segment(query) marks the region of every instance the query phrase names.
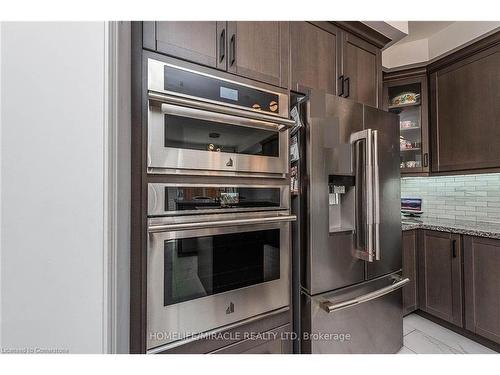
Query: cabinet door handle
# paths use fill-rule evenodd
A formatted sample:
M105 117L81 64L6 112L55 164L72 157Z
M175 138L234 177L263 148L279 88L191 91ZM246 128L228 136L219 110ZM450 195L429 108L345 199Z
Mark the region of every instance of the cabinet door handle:
M345 78L345 82L347 83L347 91L345 96L343 97L348 98L350 95L350 77L346 77L348 78Z
M236 46L236 42L235 35L234 33L231 37L230 42L230 66L233 66L234 62L235 64Z
M219 42L219 64L220 62L221 64L225 57L226 42L225 39L225 29L223 29L220 35Z
M425 153L424 156L423 166L426 167L428 167L428 153Z
M456 244L456 240L452 240L452 254L453 258L456 258L457 257Z
M340 84L341 90L339 94L340 97L341 95L341 98L344 94L344 75L340 75L342 76L339 76L338 81L342 82Z

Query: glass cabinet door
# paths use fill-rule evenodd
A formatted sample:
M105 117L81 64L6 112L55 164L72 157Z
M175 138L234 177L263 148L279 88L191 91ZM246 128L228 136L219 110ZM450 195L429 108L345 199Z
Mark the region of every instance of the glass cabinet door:
M422 111L422 86L420 82L410 83L388 87L388 111L400 115L400 162L401 172L421 172L423 167L427 167L428 163L428 154L424 152L423 142Z

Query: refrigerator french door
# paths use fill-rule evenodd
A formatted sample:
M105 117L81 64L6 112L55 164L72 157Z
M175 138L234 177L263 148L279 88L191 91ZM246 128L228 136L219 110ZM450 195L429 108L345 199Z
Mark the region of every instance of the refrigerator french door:
M302 194L307 208L301 222L300 235L305 237L305 248L300 259L300 269L302 352L311 353L394 353L402 346L402 318L401 287L409 281L400 277L401 262L400 186L398 117L374 108L312 90L301 110L306 113L302 135L302 151L305 161L301 165L304 174ZM322 333L339 334L331 336L321 336Z

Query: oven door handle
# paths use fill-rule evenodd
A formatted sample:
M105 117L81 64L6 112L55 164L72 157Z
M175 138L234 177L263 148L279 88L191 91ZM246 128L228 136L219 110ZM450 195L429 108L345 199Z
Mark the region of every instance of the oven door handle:
M258 218L237 219L229 220L224 220L205 222L173 223L175 224L157 224L148 226L148 232L151 233L192 229L210 228L228 226L261 224L285 222L296 221L296 215L284 215L281 216Z
M271 128L275 130L284 131L295 126L295 121L290 119L266 114L261 112L245 110L189 99L171 95L161 94L154 92L149 92L148 95L150 101L159 103L162 111L169 113L186 117L188 116L200 118L211 121L224 122L235 122L240 125L254 127Z

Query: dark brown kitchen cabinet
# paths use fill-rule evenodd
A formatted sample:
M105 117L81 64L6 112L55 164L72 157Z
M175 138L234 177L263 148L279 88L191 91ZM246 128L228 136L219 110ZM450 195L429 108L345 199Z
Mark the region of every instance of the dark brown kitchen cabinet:
M463 326L462 321L462 298L461 239L460 235L450 233L425 230L423 233L423 242L420 248L419 259L419 308L435 316L458 326Z
M290 22L291 62L291 89L299 91L306 89L318 89L328 93L341 96L358 102L376 107L381 107L382 101L382 78L381 49L343 29L327 22Z
M216 68L219 63L219 52L222 53L221 46L219 42L219 34L224 34L225 22L207 21L163 21L155 23L156 51L204 65Z
M288 87L289 47L289 22L261 21L239 21L235 22L215 21L163 21L153 23L144 21L143 32L143 45L147 48L154 49L158 52L200 64L227 71L251 79L283 87ZM151 34L156 39L153 43Z
M431 112L432 172L443 172L465 170L473 170L500 167L500 63L500 32L480 42L478 46L474 47L477 51L471 55L468 50L458 51L459 57L450 57L451 61L447 64L443 61L439 67L429 67L432 71L430 78ZM494 44L488 48L484 49L485 43Z
M403 259L402 271L403 277L406 277L410 279L410 283L403 287L402 294L403 292L403 311L405 315L414 311L418 308L417 277L417 230L411 230L409 231L403 231L402 236L402 261Z
M318 89L330 94L337 95L337 85L339 81L337 72L338 60L338 49L340 46L340 30L334 26L326 22L313 23L305 22L290 22L291 67L291 83L290 88L300 92L306 89Z
M288 87L289 35L289 22L263 21L238 21L236 22L230 21L227 26L228 59L227 61L228 71L250 79L257 80L277 86Z
M465 328L479 335L496 342L500 344L500 240L467 236L464 236L464 275L465 297Z
M343 32L342 45L342 66L343 86L341 89L342 96L353 100L357 102L376 107L381 107L382 103L382 76L381 49L347 32Z
M384 74L383 97L384 101L383 108L400 116L400 168L401 174L422 175L428 175L430 168L429 145L428 104L428 89L426 67L392 72Z

